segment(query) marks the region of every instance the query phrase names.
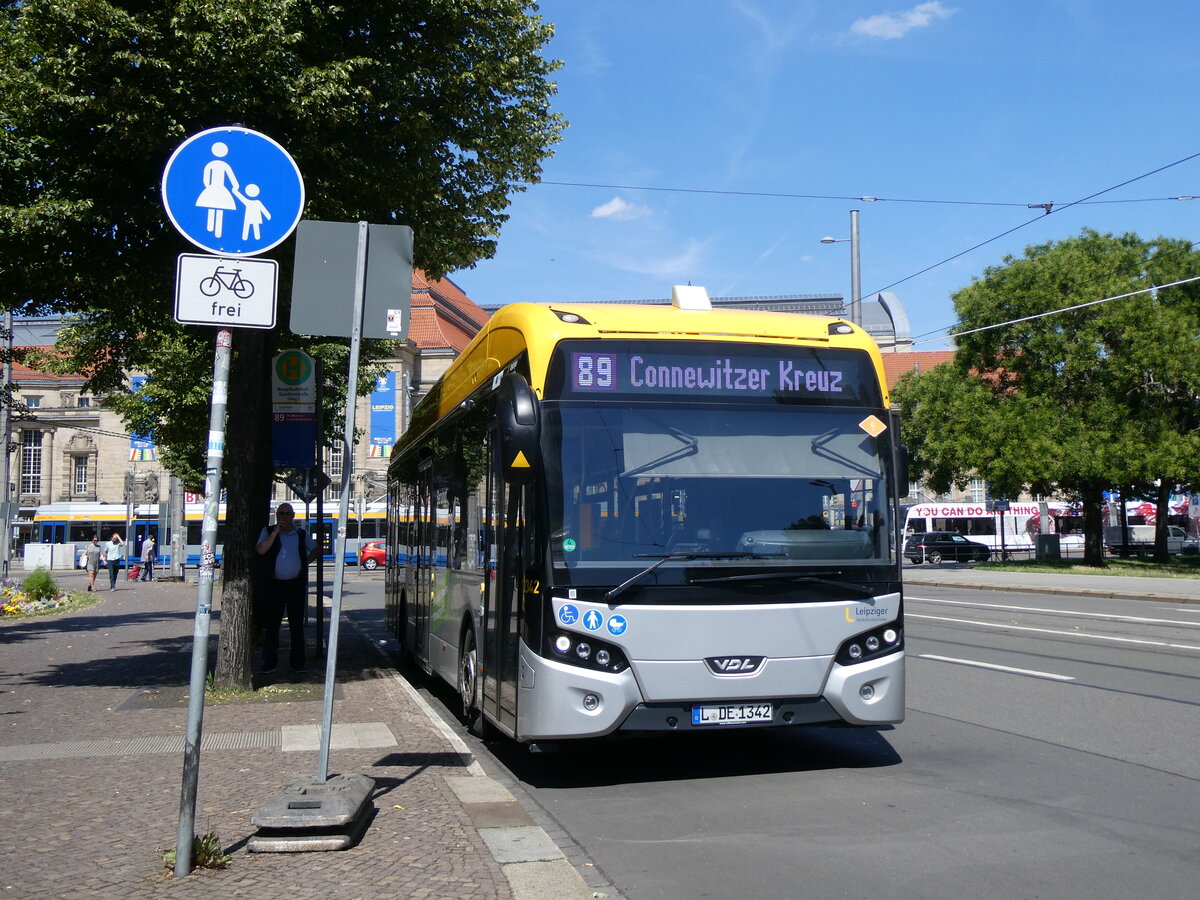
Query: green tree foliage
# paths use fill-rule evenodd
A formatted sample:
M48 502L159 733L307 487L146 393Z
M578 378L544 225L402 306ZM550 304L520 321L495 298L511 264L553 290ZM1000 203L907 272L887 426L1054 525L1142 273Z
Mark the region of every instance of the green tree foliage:
M1102 491L1115 487L1159 485L1165 553L1165 501L1171 486L1194 484L1200 439L1200 285L1192 283L1121 297L1132 292L1200 276L1200 256L1187 241L1160 238L1147 242L1131 234L1116 236L1085 230L1079 237L1027 248L1024 258L1009 257L953 296L960 320L954 361L926 373L906 375L897 386L896 397L902 406L906 439L913 451L914 470L925 473L933 490L943 490L977 476L987 480L996 494L1014 496L1021 490L1062 494L1080 502L1084 509L1086 557L1090 563L1103 566Z
M410 225L415 230L415 263L434 278L492 255L510 194L536 180L565 123L549 109L556 63L540 55L553 32L532 4L510 0L345 0L336 4L286 0L0 0L0 304L23 313L75 313L79 318L61 339L62 367L89 373L91 390L105 394L136 431L152 434L164 451L164 461L195 483L203 470L213 358L213 329L180 326L173 321L174 257L191 249L165 218L158 192L162 170L172 150L187 136L213 126L240 124L270 135L291 152L306 180L306 218ZM296 345L325 358L345 357L344 341L303 341L281 326L271 332L240 328L234 335L226 458L229 497L218 681L225 687L249 685L250 548L267 515L269 484L269 361L276 351ZM281 262L279 322L288 322L292 240L269 254ZM126 374L133 369L151 377L146 390L129 396ZM337 367L329 364L330 396L337 396ZM367 362L386 348L365 349Z

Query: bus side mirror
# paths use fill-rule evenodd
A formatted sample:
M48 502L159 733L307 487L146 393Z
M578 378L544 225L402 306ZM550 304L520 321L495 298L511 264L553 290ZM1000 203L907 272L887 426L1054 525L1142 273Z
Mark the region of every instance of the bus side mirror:
M536 395L523 376L515 373L508 373L503 378L497 390L496 415L499 432L502 476L509 484L527 484L532 482L541 462L540 445L540 409Z

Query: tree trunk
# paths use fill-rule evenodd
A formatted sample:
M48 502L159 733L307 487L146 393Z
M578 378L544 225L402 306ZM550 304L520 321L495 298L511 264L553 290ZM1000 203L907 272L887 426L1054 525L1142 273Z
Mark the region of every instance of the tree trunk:
M270 331L243 328L235 333L227 418L225 460L227 496L222 564L223 587L215 684L219 688L250 690L256 553L254 548L259 532L269 519L269 500L272 465L270 420L271 360Z
M1104 519L1102 509L1102 497L1101 488L1089 485L1081 494L1084 517L1084 533L1085 537L1084 558L1084 565L1099 567L1106 567L1104 536Z
M1170 564L1170 555L1168 543L1169 527L1169 503L1171 487L1164 479L1159 482L1156 492L1156 516L1155 539L1153 559L1155 563Z

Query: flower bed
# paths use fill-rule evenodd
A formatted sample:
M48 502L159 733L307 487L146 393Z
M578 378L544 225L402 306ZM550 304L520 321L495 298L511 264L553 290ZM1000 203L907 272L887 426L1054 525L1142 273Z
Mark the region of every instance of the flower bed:
M4 617L26 615L33 615L64 608L72 601L72 595L68 592L63 592L48 598L38 598L22 592L17 585L6 584L0 587L0 615Z

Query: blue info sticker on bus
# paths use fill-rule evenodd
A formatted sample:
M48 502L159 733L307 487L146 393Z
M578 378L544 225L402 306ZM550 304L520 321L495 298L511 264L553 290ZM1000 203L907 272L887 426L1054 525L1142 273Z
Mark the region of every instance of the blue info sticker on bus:
M579 620L579 612L577 607L572 604L564 604L559 609L558 616L561 623L565 625L573 625Z

